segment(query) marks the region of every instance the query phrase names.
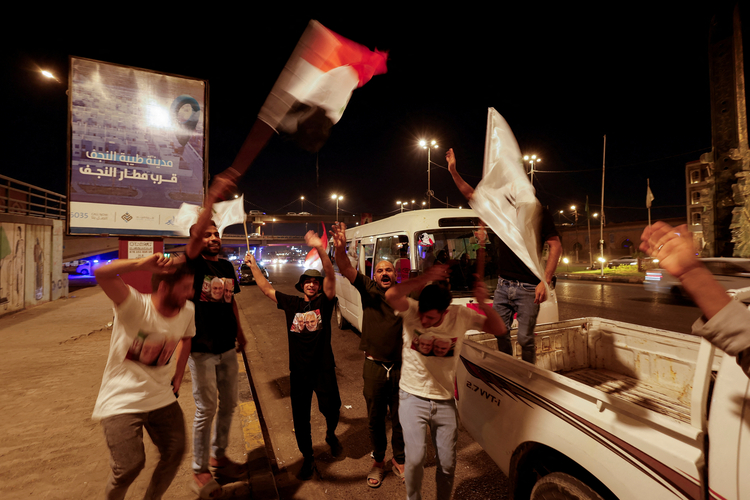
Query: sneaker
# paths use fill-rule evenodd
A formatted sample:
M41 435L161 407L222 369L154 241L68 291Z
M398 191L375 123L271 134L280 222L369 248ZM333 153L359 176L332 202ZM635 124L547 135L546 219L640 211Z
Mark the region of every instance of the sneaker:
M244 478L247 474L247 469L246 465L235 462L226 457L219 459L211 457L209 463L209 469L217 476L233 479L239 479Z
M333 436L326 437L325 441L327 442L330 447L330 452L333 457L339 457L343 452L343 448L340 442L336 436L332 435Z
M316 469L314 459L314 457L305 457L301 468L297 476L298 479L305 481L311 479Z

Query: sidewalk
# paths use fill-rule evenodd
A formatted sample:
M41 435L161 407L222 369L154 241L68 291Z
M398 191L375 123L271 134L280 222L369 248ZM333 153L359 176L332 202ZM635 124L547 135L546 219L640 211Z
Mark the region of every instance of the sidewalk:
M0 427L0 499L89 499L102 497L109 471L109 453L99 424L90 420L108 353L113 315L111 302L98 286L73 292L69 297L0 317L0 343L3 347L0 374L4 390L0 411L3 416ZM252 396L240 354L240 403L231 428L228 456L237 461L249 460L250 482L227 484L225 498L278 498L268 462ZM192 422L195 410L190 374L187 370L181 389L179 401L184 414L188 439L186 453L179 472L163 499L192 499L197 497L191 490ZM127 499L142 499L159 454L146 436L146 466L128 492ZM243 329L251 334L242 314Z

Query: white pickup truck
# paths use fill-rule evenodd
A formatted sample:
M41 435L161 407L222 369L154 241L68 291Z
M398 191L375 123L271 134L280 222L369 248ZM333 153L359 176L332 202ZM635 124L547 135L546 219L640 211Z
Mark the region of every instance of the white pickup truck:
M577 499L750 499L750 382L735 360L698 337L598 318L582 318L536 326L537 361L535 366L497 351L495 338L482 334L466 337L457 372L457 402L462 424L509 478L512 499L572 498Z

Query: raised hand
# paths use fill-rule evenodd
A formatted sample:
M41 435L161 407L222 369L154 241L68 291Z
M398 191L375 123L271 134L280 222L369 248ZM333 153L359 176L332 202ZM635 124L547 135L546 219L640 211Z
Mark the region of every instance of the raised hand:
M449 266L445 264L436 264L431 267L424 272L423 276L429 281L441 281L446 280L449 276Z
M663 222L659 221L645 228L641 236L642 242L639 249L658 259L660 266L668 272L678 278L691 270L701 267L702 265L698 259L693 243L692 236L685 224L675 228Z
M452 148L451 148L446 151L446 160L448 164L448 169L451 174L455 173L457 172L456 167L456 162L455 155Z
M139 264L141 270L156 274L168 274L174 272L175 270L172 266L172 262L171 258L165 257L163 253L159 252L147 257L143 258Z
M325 246L319 236L311 230L305 234L305 242L307 246L318 249Z

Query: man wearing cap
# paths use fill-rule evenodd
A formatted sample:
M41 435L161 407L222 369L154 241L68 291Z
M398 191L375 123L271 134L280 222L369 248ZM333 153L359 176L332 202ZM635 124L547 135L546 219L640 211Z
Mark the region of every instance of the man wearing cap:
M299 479L306 480L312 477L315 469L310 422L312 397L313 391L317 396L319 409L326 419L327 429L325 441L329 444L332 456L339 456L343 451L335 432L338 423L341 404L335 370L335 363L331 346L331 318L335 302L335 273L322 241L315 232L309 231L305 236L306 244L317 250L325 273L325 278L318 270L308 269L302 274L294 288L303 293L302 297L285 294L274 289L259 269L253 255L249 253L245 258L261 291L286 313L289 347L290 387L293 421L298 448L305 459L298 475Z

